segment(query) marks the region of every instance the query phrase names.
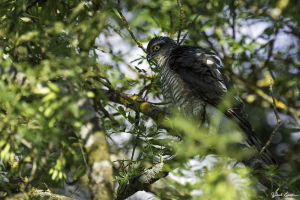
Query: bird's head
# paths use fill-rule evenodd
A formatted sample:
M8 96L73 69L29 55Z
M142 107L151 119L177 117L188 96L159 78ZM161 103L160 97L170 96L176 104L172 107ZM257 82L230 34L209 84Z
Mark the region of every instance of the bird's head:
M156 37L152 39L151 40L148 44L147 49L147 59L149 60L153 60L159 64L163 58L168 57L171 52L172 49L177 46L177 45L174 40L168 37Z

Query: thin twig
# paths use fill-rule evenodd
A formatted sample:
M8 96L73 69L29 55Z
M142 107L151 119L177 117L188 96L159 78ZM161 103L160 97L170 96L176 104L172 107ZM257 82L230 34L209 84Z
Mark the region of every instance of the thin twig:
M113 125L115 125L120 126L119 122L107 111L99 100L96 100L96 98L94 98L94 103L96 112L99 113L100 110L103 113L104 117L109 118Z
M300 33L299 29L296 29L298 28L291 26L293 25L288 25L287 23L287 27L291 29L291 31L289 33L294 35L298 37L300 37Z
M267 147L268 146L269 146L276 133L279 128L281 124L281 120L277 110L276 103L273 92L272 84L272 80L270 80L270 92L272 97L273 103L273 107L274 113L276 117L277 122L275 127L269 139L261 150L260 153L260 154L264 152Z
M137 131L138 131L137 135L135 139L135 142L133 148L131 157L131 161L132 161L135 153L135 150L137 146L140 134L140 130L138 128L139 123L140 115L139 111L136 111L136 115L135 118L136 122L135 123L135 128L133 128Z
M97 46L97 50L99 50L103 52L103 53L107 53L111 55L110 56L114 57L112 58L118 60L119 58L119 57L115 55L112 49L112 46L110 42L108 41L107 40L107 44L109 48L109 51L107 51L101 48L101 46ZM133 72L138 76L142 75L141 74L129 64L125 61L124 60L120 60L119 62L124 64ZM131 63L133 63L132 61Z
M177 0L177 2L179 9L180 14L179 23L178 33L177 40L177 44L179 44L181 32L182 31L183 17L183 10L182 5L180 1L181 0Z
M170 19L170 30L173 30L174 25L173 18L172 11L170 11L168 12Z
M265 61L262 69L266 67L268 67L268 65L270 61L273 54L274 46L276 38L276 35L275 38L269 41L271 42L267 43L270 45L268 52L267 59Z
M212 42L213 41L210 41L209 37L204 30L201 34L203 35L206 41L209 45L209 46L213 51L214 49L215 54L216 53L220 58L221 56L218 50L217 50ZM225 56L225 51L223 51L224 57L225 58L226 54Z
M142 88L138 94L139 97L140 95L143 99L144 98L145 98L149 90L151 89L153 82L154 79L152 77L150 80L150 84L149 84ZM145 96L144 94L143 98L142 96L143 94L146 90Z
M84 163L88 170L88 163L86 157L86 152L84 150L83 144L81 140L79 139L78 141L80 149L81 155L83 159Z
M265 68L268 68L273 79L275 79L275 78L269 66L268 66L272 57L275 45L275 42L277 38L278 32L280 30L276 29L274 34L274 38L267 43L269 46L267 58L264 63L262 68L259 69L261 70Z
M268 96L270 95L265 94L262 90L255 86L247 84L244 84L248 81L246 79L233 73L231 73L232 78L239 84L243 86L242 87L246 88L254 93L263 100L264 100L267 102L271 103L269 98L272 98ZM277 106L277 109L279 109L292 117L295 121L297 127L300 127L300 112L296 109L292 107L289 106L289 105L279 101L281 105L282 104L285 107ZM274 101L272 100L271 100L272 102Z
M194 18L192 22L185 27L188 28L194 24L199 16L201 15L199 14L197 14ZM185 39L189 32L186 32L183 37L179 43L179 45L182 44L182 43Z
M118 0L118 3L117 10L121 18L121 20L124 24L125 25L127 30L130 34L133 40L135 41L139 48L140 48L146 53L147 53L145 48L143 46L141 42L139 41L131 30L131 28L128 22L124 16L121 11L120 0Z
M102 76L94 76L90 77L97 81L101 83L110 90L113 90L112 85L108 79L106 77ZM104 80L106 81L103 81Z
M236 23L236 16L235 7L236 9L235 5L235 1L233 0L232 0L231 5L232 22L231 26L232 30L232 36L235 41L236 37L236 25L235 27Z

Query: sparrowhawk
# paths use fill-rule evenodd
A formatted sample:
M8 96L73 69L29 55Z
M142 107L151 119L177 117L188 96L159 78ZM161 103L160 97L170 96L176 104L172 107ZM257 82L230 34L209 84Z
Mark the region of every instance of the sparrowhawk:
M199 121L205 122L205 116L208 109L213 108L217 109L219 104L221 103L226 94L231 89L231 84L228 80L224 72L222 60L212 51L201 47L178 45L175 41L168 37L155 37L148 43L147 50L147 58L153 61L158 66L161 77L162 91L165 99L172 102L175 106L180 108L188 116L199 117ZM269 151L260 152L263 146L250 125L245 114L242 101L236 97L232 97L232 105L226 108L223 112L226 118L236 121L239 127L245 134L245 142L248 147L255 147L258 153L242 161L247 165L255 169L262 169L264 166L276 164ZM270 181L259 176L260 182L270 187Z

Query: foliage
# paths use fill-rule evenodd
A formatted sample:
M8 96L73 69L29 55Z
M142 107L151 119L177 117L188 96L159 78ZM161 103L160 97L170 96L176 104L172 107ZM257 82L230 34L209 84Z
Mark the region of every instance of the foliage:
M227 74L239 92L239 96L245 101L249 120L264 144L268 140L276 124L275 116L273 112L273 100L269 90L270 80L272 80L277 109L283 122L269 148L279 163L281 170L269 173L282 173L282 185L286 182L295 194L300 194L299 186L299 126L300 122L299 99L299 42L300 4L295 0L257 0L207 1L181 0L183 15L180 19L178 1L167 0L111 1L80 0L64 1L36 0L3 0L0 4L0 185L0 198L9 197L23 192L29 199L33 189L49 190L54 193L66 193L66 185L75 183L79 189L73 192L80 195L85 192L84 188L88 186L87 175L93 164L85 141L82 137L82 127L89 123L89 116L96 112L96 124L100 127L110 146L110 153L115 172L115 183L119 184L117 195L125 191L152 167L159 163L164 163L163 170L179 177L188 177L188 172L192 172L193 181L184 184L183 178L175 181L158 172L157 178L162 186L158 189L146 187L160 199L245 199L270 198L271 191L260 192L255 189L256 178L250 175L253 170L241 165L234 165L235 161L245 157L252 152L237 150L235 144L242 139L237 131L231 131L233 124L229 124L224 133L220 134L226 125L221 123L220 116L216 113L211 129L199 128L194 122L188 121L176 112L170 116L161 94L160 80L156 67L146 61L145 54L134 40L133 36L145 46L154 35L168 35L176 39L181 26L181 38L188 34L184 44L201 46L213 49L223 60ZM214 167L208 166L195 170L191 163L196 162L200 165L207 155L214 153ZM88 109L85 105L87 101L92 105ZM135 35L129 34L128 29Z

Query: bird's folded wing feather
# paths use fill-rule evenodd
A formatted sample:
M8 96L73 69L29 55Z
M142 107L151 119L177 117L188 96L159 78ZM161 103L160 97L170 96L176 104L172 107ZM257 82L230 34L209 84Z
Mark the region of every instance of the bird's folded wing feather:
M200 47L180 46L172 50L171 56L168 63L170 68L177 73L184 82L194 94L207 103L216 107L220 104L228 89L229 90L231 85L228 80L224 72L222 61L216 54L206 49ZM246 115L244 111L242 101L237 98L233 98L232 107L226 109L224 113L228 118L234 118L245 133L247 137L247 143L257 148L258 152L262 149L262 145L253 130L250 124L246 118ZM268 165L276 163L275 162L270 153L266 151L260 155L261 159Z

